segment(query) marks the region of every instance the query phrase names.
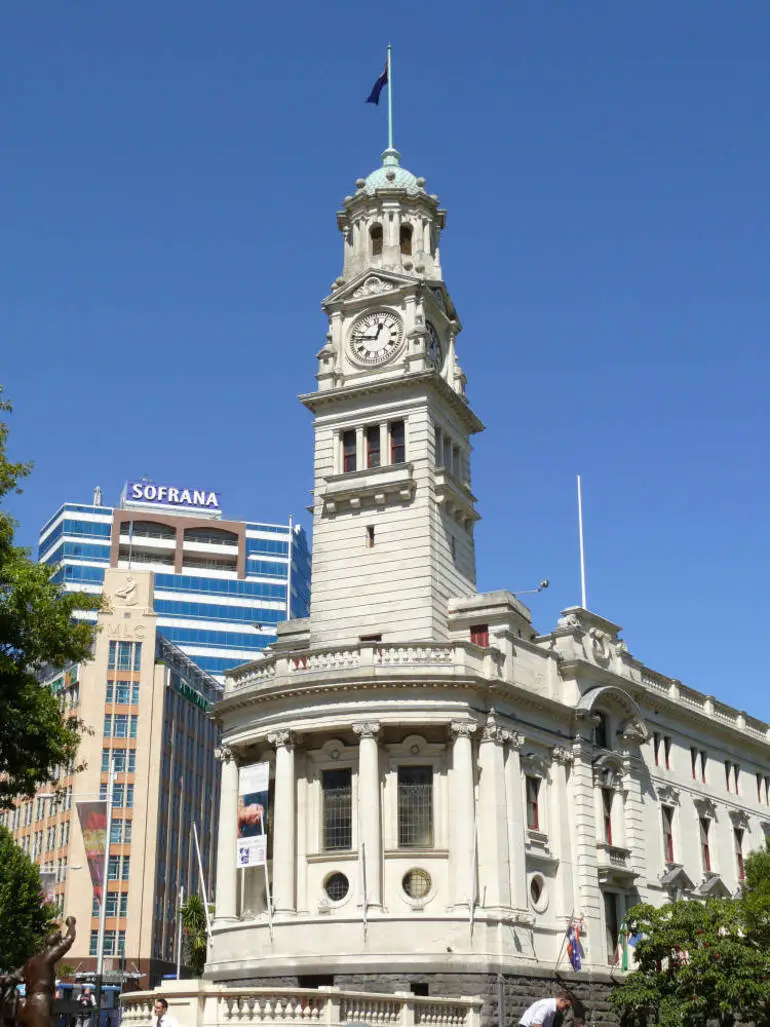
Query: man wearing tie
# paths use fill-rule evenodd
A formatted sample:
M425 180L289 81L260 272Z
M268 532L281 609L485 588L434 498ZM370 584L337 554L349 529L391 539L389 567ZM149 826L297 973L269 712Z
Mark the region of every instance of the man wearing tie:
M153 1027L180 1027L177 1021L172 1015L168 1013L168 1003L166 999L159 997L154 1000L154 1011L155 1017Z

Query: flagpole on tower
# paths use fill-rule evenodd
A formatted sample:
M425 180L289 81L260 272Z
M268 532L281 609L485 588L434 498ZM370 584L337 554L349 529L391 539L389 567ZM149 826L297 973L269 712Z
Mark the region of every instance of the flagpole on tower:
M392 82L391 59L391 45L387 44L387 70L388 92L388 148L393 150L393 127L392 104Z
M581 605L583 609L587 609L585 566L583 529L582 506L581 477L578 473L577 478L577 487L578 509L579 533L580 560L581 582Z

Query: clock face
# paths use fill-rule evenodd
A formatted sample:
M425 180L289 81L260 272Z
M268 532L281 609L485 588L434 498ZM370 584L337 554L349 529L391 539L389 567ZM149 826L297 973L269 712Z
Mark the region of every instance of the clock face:
M431 322L427 322L428 343L426 352L428 360L437 368L441 366L442 360L442 352L440 339L437 330Z
M398 315L390 311L378 311L362 315L356 320L352 328L350 340L350 349L354 359L363 364L376 365L385 362L393 356L398 349L403 339L402 323Z

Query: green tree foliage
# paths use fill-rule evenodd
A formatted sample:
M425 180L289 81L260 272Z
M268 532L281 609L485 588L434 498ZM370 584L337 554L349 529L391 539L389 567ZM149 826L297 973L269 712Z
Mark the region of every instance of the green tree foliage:
M195 977L200 977L203 972L207 955L207 945L208 941L206 915L204 904L201 898L196 895L191 895L187 901L182 904L181 911L186 964L192 971Z
M14 522L6 511L0 510L0 807L9 807L17 794L32 795L38 786L50 781L55 767L74 760L79 740L78 722L73 718L63 718L57 697L38 684L38 676L46 665L56 668L89 658L94 629L88 623L72 621L75 610L96 608L100 600L85 594L65 594L52 580L53 568L33 562L28 551L14 545ZM7 456L8 425L0 419L0 501L10 493L21 491L19 484L31 471L30 464L11 462ZM10 405L3 399L0 387L0 414L10 412Z
M10 972L19 968L31 955L40 950L53 922L55 911L54 907L43 903L39 868L14 841L9 831L0 826L0 972Z
M770 910L770 863L762 852L747 859L747 869L751 866L754 885L747 880L742 897L735 899L714 899L706 902L678 901L658 908L645 904L634 906L628 915L629 927L642 935L634 949L636 968L615 990L611 997L612 1006L625 1022L658 1020L666 1027L699 1027L712 1019L727 1027L738 1021L765 1025L770 1024L770 950L767 945L767 929ZM760 926L758 931L749 927L752 920Z
M752 853L745 861L745 878L742 897L742 905L747 934L756 944L766 952L770 952L770 852L766 849Z

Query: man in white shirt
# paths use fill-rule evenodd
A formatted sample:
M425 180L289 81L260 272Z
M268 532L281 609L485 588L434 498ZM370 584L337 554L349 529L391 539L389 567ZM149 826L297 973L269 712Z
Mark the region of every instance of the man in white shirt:
M159 997L154 1000L154 1010L155 1018L153 1023L153 1027L179 1027L178 1021L168 1012L168 1003L166 999Z
M519 1022L522 1027L551 1027L557 1013L563 1013L572 1006L574 1000L572 994L566 991L560 991L555 997L538 1000L525 1011Z

